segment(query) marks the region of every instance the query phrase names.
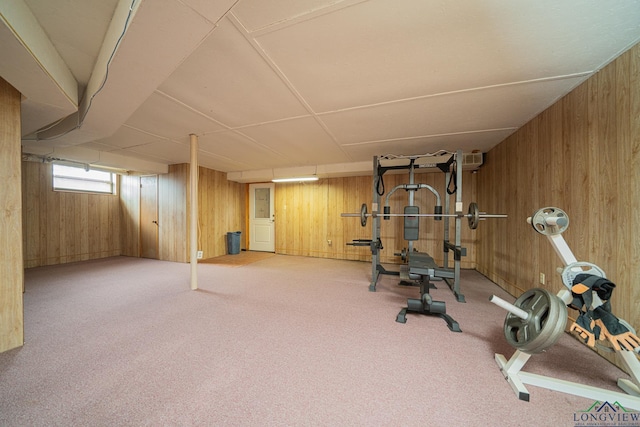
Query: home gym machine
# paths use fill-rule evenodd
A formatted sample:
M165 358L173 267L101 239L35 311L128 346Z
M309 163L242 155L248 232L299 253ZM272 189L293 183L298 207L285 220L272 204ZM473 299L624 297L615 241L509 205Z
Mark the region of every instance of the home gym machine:
M554 295L545 289L535 288L524 293L512 304L495 296L490 297L492 302L508 311L504 324L504 333L507 341L517 349L508 362L502 354L495 354L495 360L519 399L529 401L529 393L524 384L532 385L600 401L620 404L626 409L640 410L640 363L636 355L640 350L640 340L631 325L612 314L610 301L615 285L607 279L603 270L596 265L586 262L578 262L561 234L568 228L569 218L565 212L556 207L547 207L537 211L527 219L535 231L547 237L553 248L564 264L558 271L566 288ZM617 392L522 371L523 367L532 355L542 352L554 345L564 332L567 320L567 306L580 312L577 319L569 328L588 346L616 353L632 380L619 378L617 384L624 392Z
M346 245L359 246L369 246L372 254L372 278L368 290L375 292L378 279L380 274L399 276L402 280L400 284L420 287L420 299L408 299L407 306L401 310L396 319L399 323L406 323L406 312L435 315L444 319L450 330L457 332L461 331L457 322L450 316L446 314L445 302L433 300L428 290L435 287L430 281L443 280L450 288L459 302L466 302L460 290L460 262L462 257L466 255L466 248L461 247L461 223L463 218L467 218L470 229L477 228L479 221L486 218L501 218L507 215L493 215L481 213L476 203L471 203L466 214L462 210L462 152L450 153L442 151L438 153L414 156L386 156L373 158L373 182L372 211L368 213L367 204L362 204L360 213L342 213L342 217L360 217L361 225L365 226L370 217L372 221L372 239L357 239ZM380 252L382 248L380 217L386 220L395 217L404 217L404 239L408 241L408 249L402 249L402 253L396 253L406 264L401 265L400 271L389 271L380 264ZM439 267L429 254L419 252L413 248L413 242L419 239L419 217L431 217L444 223L444 239L443 243L444 259L443 266ZM421 168L433 168L435 167L444 173L447 195L444 199L444 211L440 194L432 187L426 184L415 184L415 170ZM382 215L379 210L384 192L384 174L390 171L403 171L409 171L409 183L396 186L387 194ZM436 201L433 214L419 213L419 207L414 205L414 192L425 188L434 194ZM404 208L404 214L390 213L389 198L394 192L401 189L409 192L409 205ZM455 219L455 229L454 242L450 242L449 219ZM455 195L455 214L450 214L450 196ZM454 266L449 268L449 252L453 252Z

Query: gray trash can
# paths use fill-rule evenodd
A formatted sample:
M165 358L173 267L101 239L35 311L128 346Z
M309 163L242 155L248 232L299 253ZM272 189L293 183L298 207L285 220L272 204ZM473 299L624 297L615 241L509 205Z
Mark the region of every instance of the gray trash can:
M240 250L240 243L241 231L234 232L227 232L227 254L239 254Z

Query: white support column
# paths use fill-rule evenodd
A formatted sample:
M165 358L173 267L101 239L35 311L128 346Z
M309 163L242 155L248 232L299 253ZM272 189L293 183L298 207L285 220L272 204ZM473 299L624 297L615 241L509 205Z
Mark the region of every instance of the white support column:
M198 289L197 278L197 260L198 242L197 238L198 226L198 146L198 137L194 134L190 134L190 253L191 275L191 289L194 290Z

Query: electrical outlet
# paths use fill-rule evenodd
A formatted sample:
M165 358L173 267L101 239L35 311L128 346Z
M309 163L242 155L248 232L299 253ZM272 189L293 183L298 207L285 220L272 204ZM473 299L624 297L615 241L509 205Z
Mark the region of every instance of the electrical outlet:
M331 246L332 244L332 240L327 240L328 245Z
M540 284L544 285L545 283L545 274L541 272L539 275L539 280Z
M199 250L198 252L197 250L197 259L202 259L203 257L203 251Z

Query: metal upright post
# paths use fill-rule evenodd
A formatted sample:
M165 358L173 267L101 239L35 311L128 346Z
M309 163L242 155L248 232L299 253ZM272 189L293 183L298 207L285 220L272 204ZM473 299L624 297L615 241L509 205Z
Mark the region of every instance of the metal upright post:
M379 262L379 251L378 242L380 235L380 224L378 215L371 217L372 230L371 237L372 269L372 273L371 282L368 290L375 293L379 272L378 268ZM378 160L377 156L373 156L373 161L372 206L372 213L378 213L379 209L380 196L377 189L379 176L378 175Z
M443 241L443 259L443 267L448 269L448 254L450 250L448 246L449 240L449 217L445 216L443 219L444 232ZM450 196L447 191L447 187L452 173L448 170L445 174L445 191L444 202L445 200L444 209L444 213L448 215L450 212Z
M460 275L462 250L461 245L461 224L463 211L462 190L462 172L463 154L461 150L456 151L456 203L455 212L457 216L455 222L456 226L455 231L455 243L456 249L454 252L454 294L459 302L464 302L465 300L464 296L460 292Z
M411 160L409 170L409 184L411 185L415 184L414 169L414 162L415 161ZM415 189L409 190L408 201L409 206L414 206L415 196ZM414 244L413 240L408 240L408 254L411 254L413 250Z

